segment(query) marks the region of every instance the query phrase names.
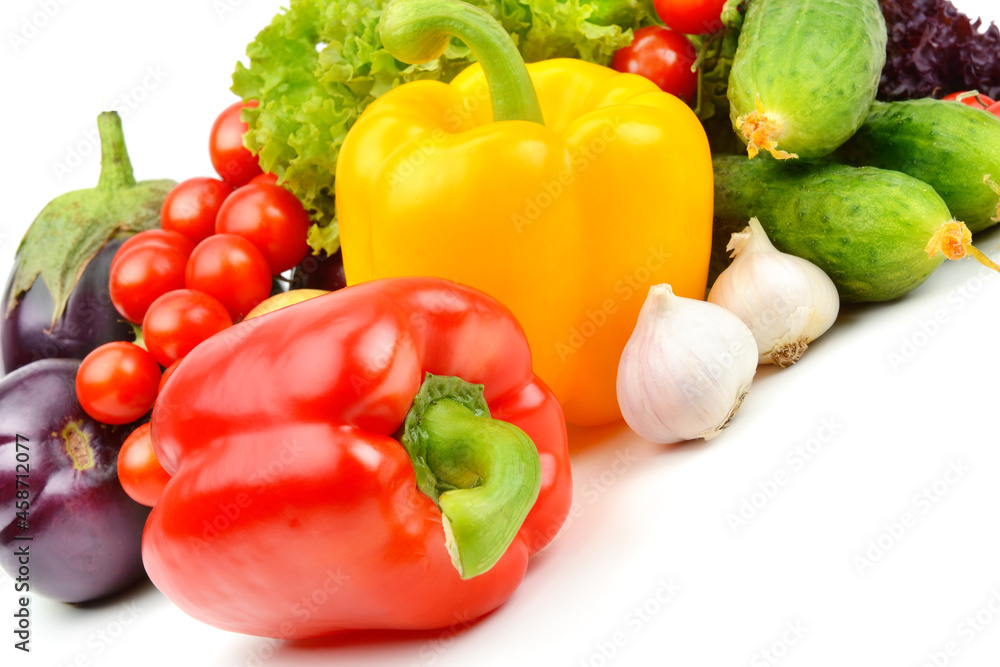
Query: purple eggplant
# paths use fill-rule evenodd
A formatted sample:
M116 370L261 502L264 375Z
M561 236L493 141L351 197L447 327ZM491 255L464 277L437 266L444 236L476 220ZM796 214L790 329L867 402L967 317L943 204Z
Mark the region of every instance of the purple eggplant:
M6 376L0 383L0 503L0 565L15 581L15 589L21 593L35 593L66 602L84 602L119 592L144 577L140 546L143 527L150 509L135 502L123 491L117 476L117 456L123 441L137 425L109 426L89 418L76 399L75 378L79 361L66 359L49 359L33 362Z
M52 327L51 320L54 310L54 301L44 281L36 280L7 314L0 329L0 347L4 369L14 370L35 361L46 358L82 359L91 350L104 343L119 340L130 340L134 329L117 312L111 304L108 285L110 263L113 256L122 243L122 239L113 239L102 247L87 265L68 300L63 314ZM3 302L8 304L16 273L12 271L3 296Z
M301 289L306 288L333 291L346 287L345 275L341 251L337 250L333 255L327 255L325 251L321 251L318 255L308 254L292 272L290 289Z
M108 270L114 252L125 238L135 233L158 226L163 201L175 183L169 180L136 182L125 145L120 119L114 111L99 114L98 125L102 148L102 162L100 178L95 188L65 193L50 202L35 219L19 245L14 268L8 281L0 308L0 345L4 371L8 373L31 362L46 358L82 358L97 346L113 340L131 340L132 329L115 310L108 295Z

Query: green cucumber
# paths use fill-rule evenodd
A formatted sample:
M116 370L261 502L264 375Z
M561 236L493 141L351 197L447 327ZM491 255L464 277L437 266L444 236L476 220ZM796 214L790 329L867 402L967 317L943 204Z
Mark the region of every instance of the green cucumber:
M837 151L836 158L857 165L867 165L904 172L931 185L945 201L954 217L964 222L973 233L990 227L1000 220L1000 156L1000 117L962 103L928 98L887 103L875 102L866 120L856 134Z
M930 185L903 173L871 167L855 167L833 163L782 163L765 156L757 160L724 155L713 158L715 177L715 222L712 254L714 272L729 264L725 249L732 233L743 229L751 217L757 217L773 244L780 250L803 258L822 268L835 283L843 302L873 302L895 299L920 285L944 260L940 252L953 260L969 255L989 264L989 260L968 244L969 234L964 225L953 221L946 204Z
M752 0L747 10L731 71L728 90L731 123L745 144L751 159L760 150L767 150L776 158L796 157L810 159L826 156L848 139L864 121L876 93L886 54L886 27L878 0Z

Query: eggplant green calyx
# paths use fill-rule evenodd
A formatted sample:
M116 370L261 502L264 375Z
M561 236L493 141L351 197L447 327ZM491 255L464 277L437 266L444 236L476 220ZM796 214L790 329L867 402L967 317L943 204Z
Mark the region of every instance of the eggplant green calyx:
M48 203L32 223L18 247L14 280L8 301L4 308L5 317L17 305L19 298L41 277L54 303L50 328L58 322L75 287L87 265L102 247L112 239L123 237L158 226L163 201L175 183L169 180L136 182L125 144L120 118L116 112L103 112L97 118L102 153L101 172L97 187L64 193Z
M491 93L495 121L524 120L543 124L542 115L535 91L523 60L510 36L496 20L482 9L458 0L392 0L383 10L379 25L379 34L384 47L394 58L410 64L422 64L438 59L445 51L454 35L467 45L483 68Z
M541 477L539 456L532 440L520 429L512 424L492 418L483 394L483 385L475 385L456 377L436 376L428 373L406 417L401 441L412 461L419 489L441 508L446 544L454 565L464 580L489 571L505 553L538 497Z

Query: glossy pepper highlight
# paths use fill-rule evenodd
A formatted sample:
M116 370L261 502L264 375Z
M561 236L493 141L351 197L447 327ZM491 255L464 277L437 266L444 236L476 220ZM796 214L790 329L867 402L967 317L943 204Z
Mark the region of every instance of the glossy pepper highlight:
M352 629L426 629L450 626L481 616L503 603L521 583L529 556L550 542L567 516L572 496L564 416L553 394L534 374L524 334L509 310L482 292L434 277L376 280L311 299L240 323L194 348L165 383L152 414L153 449L170 478L153 508L143 536L143 560L150 578L167 597L193 617L225 630L281 638L315 637Z
M508 35L486 12L456 0L395 0L384 8L379 29L384 47L405 63L422 63L438 57L455 34L471 48L479 61L450 82L418 81L402 85L374 100L348 133L337 162L336 202L348 284L389 276L437 275L479 288L508 305L525 328L538 375L556 392L571 423L604 424L621 418L615 394L616 367L650 285L669 282L681 296L704 299L711 240L713 178L708 143L699 121L684 103L643 78L578 60L556 59L525 66Z

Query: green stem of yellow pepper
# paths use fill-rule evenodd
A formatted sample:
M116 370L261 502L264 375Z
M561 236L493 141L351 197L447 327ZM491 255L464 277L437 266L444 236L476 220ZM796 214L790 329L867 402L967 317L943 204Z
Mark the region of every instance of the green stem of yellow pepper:
M526 120L544 124L536 94L524 63L511 38L498 22L482 9L457 0L393 0L384 7L379 25L379 34L384 47L395 59L412 64L425 63L440 57L446 48L452 36L458 37L470 48L483 69L489 85L495 121Z

